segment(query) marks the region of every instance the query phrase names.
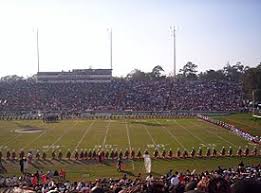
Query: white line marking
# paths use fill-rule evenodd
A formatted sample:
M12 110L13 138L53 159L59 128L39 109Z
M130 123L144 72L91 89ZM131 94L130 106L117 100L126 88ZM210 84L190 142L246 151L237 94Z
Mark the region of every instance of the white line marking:
M52 146L53 148L56 143L57 145L57 141L58 142L64 137L67 132L68 134L68 130L65 130L67 131L63 131L65 132L60 136L49 146L48 147L46 150L46 151L50 151L49 150Z
M129 147L129 151L130 153L132 149L131 146L130 138L129 133L129 127L127 122L125 123L126 129L128 140ZM134 164L133 160L131 160L132 164L132 169L135 170Z
M29 143L24 146L23 149L24 149L31 145L43 135L47 133L47 130L43 132L35 138Z
M160 128L161 126L165 132L166 131L179 145L184 149L185 149L185 146L180 142L179 141L175 135L172 135L174 134L170 131L169 130L167 127L161 125L160 122L156 120L157 123L160 124Z
M145 129L151 140L156 148L156 149L160 149L157 147L157 145L151 134L148 130L147 126L143 125L143 126Z
M201 138L194 134L188 129L184 126L179 123L175 120L174 122L180 127L184 129L192 136L197 139L202 143L204 144L205 143Z
M93 125L96 121L95 119L87 128L79 141L74 149L75 152L76 148L77 150L79 146L82 142L86 135L89 131Z
M31 143L29 143L25 145L24 145L23 149L24 149L29 146L31 145L43 135L48 132L46 131L48 130L45 131L41 133L37 136L31 141L29 142ZM36 127L41 128L44 123L43 122L38 126Z
M215 136L216 136L225 142L230 144L231 145L235 147L238 147L236 145L225 139L221 136L218 134L208 130L205 131L209 133L210 133ZM215 127L209 124L209 127L215 129L217 131L219 130ZM198 127L201 127L200 124L197 124L192 122L192 124L193 124Z
M224 116L224 120L229 120L229 121L233 123L233 122L236 123L237 123L244 126L248 128L252 128L251 127L243 122L226 117L228 118L225 118ZM227 121L223 121L225 122ZM254 127L253 125L252 127Z
M15 142L13 141L18 138L23 134L19 134L14 137L9 138L8 141L3 144L3 146L8 146L6 145L13 143L11 142Z
M15 136L13 136L9 138L2 144L0 145L5 146L11 143L16 139L22 135L24 133L21 133ZM15 124L17 126L18 123L17 122L16 120L14 123L11 124Z
M207 130L207 132L217 136L217 137L230 144L235 147L238 147L236 145L225 139L219 135L214 133Z
M105 145L107 138L109 129L111 122L111 120L110 120L106 127L106 130L103 142L102 146L104 149Z

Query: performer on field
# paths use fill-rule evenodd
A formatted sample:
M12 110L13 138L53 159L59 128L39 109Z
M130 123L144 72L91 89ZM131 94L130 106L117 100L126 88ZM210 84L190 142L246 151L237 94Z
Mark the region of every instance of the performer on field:
M191 157L194 158L195 156L195 150L193 146L191 153Z
M210 157L211 155L211 151L209 147L207 147L206 156L206 157Z
M232 157L233 152L232 147L230 145L228 153L230 157L231 155Z
M151 166L152 162L151 164L151 159L149 154L148 151L145 151L145 154L143 156L144 160L144 164L146 173L150 174L151 172Z
M118 171L122 171L122 160L119 156L117 160L117 169Z

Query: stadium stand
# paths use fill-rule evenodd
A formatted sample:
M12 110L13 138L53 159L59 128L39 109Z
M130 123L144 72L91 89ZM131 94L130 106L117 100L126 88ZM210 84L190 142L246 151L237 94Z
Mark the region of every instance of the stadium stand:
M38 72L37 75L37 82L40 83L71 83L69 82L76 83L85 83L89 82L98 83L110 82L112 78L112 70L110 69L74 69L74 70L66 72L65 71L59 72Z
M178 110L189 111L202 111L207 112L218 111L227 112L244 110L241 87L239 83L224 81L190 81L174 82L170 79L153 81L132 81L121 79L115 79L111 81L113 82L100 84L96 83L38 83L34 81L26 80L21 80L13 82L0 82L0 111L1 115L16 114L21 114L25 112L57 112L63 114L78 114L91 111L157 111L174 111Z
M171 170L159 178L150 174L146 177L142 177L139 173L136 177L132 178L125 174L119 179L106 178L98 179L92 182L80 181L71 182L66 180L66 171L50 171L46 173L38 172L31 174L27 173L21 176L4 177L0 176L0 190L6 192L38 192L43 193L47 192L50 193L66 192L103 193L107 192L110 193L185 193L183 192L192 193L247 193L259 193L261 188L261 169L260 165L252 166L246 166L241 162L237 168L228 168L226 169L219 167L216 170L199 173L192 172L188 170L183 173L178 171L174 172Z

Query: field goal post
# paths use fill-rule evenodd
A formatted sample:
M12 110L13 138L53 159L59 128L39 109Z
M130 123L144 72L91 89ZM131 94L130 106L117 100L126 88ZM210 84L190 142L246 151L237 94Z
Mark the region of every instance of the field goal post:
M261 120L261 89L255 89L253 90L252 91L252 115L254 118L259 119Z

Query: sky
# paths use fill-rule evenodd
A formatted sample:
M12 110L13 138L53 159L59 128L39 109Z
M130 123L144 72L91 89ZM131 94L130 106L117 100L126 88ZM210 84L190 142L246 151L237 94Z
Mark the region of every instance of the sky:
M255 66L261 62L261 1L254 0L131 0L8 0L0 0L0 76L16 74L27 77L37 73L36 31L39 30L40 71L67 71L73 69L96 68L110 68L110 38L108 29L112 29L113 71L113 76L124 76L135 68L144 71L150 71L155 65L161 65L168 76L173 72L173 38L170 31L170 26L174 25L176 29L176 47L177 71L189 61L198 65L198 70L203 71L210 69L220 69L229 62L232 65L239 61L243 64L251 67Z

